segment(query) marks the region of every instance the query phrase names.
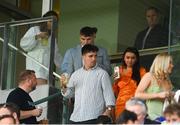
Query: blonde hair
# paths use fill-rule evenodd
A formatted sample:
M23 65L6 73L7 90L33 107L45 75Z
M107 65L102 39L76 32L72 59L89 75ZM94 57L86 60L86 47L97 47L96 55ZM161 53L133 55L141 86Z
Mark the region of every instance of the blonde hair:
M169 75L168 70L170 62L172 58L168 53L160 53L162 54L158 54L155 58L151 66L150 70L151 74L152 72L156 78L160 80L164 80L169 79Z

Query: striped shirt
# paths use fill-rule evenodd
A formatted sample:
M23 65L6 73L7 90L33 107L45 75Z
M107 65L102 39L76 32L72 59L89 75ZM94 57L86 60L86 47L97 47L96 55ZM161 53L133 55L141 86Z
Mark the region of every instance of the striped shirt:
M115 104L115 99L112 88L109 76L107 72L99 67L95 66L95 67L89 70L85 70L83 67L73 73L67 85L67 91L62 95L68 98L75 96L74 110L70 118L70 120L74 121L75 122L85 121L88 120L95 119L104 112L107 106L114 106Z

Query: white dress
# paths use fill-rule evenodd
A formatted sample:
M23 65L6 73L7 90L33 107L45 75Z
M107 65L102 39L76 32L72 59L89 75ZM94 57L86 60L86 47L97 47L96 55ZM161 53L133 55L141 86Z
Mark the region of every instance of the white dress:
M47 38L49 39L45 41L41 40L37 40L36 41L35 36L40 33L40 29L39 26L34 26L36 27L31 27L25 34L21 40L20 43L21 48L25 51L27 52L27 54L36 60L40 63L47 67L49 67L50 59L50 47L51 37ZM48 71L42 67L40 66L30 58L26 57L26 69L34 70L37 78L42 78L47 80L48 78ZM56 41L55 44L55 49L54 62L56 66L60 69L60 65L62 61L62 57L59 52L59 51Z

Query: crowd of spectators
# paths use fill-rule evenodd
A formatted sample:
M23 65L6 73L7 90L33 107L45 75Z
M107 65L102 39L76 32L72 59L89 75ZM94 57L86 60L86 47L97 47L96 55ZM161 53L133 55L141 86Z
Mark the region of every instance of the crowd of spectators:
M158 9L154 7L151 7L146 10L146 16L148 27L144 30L138 33L135 42L134 47L129 47L123 52L122 62L117 71L112 74L112 71L108 54L106 49L95 45L95 40L97 31L96 27L85 26L80 29L80 44L73 48L68 49L61 64L62 59L56 44L55 45L55 63L62 72L60 80L61 94L66 98L71 100L72 109L70 116L69 123L74 124L108 124L112 123L125 124L170 124L175 123L180 124L180 105L178 101L168 105L163 111L164 101L169 100L174 98L173 85L170 79L170 75L174 66L172 57L167 53L161 53L152 58L154 60L147 61L153 64L149 67L144 66L140 63L144 60L140 58L138 50L143 49L164 46L168 44L166 31L159 23L159 13ZM30 96L29 93L36 89L36 85L47 84L48 72L43 70L29 59L27 57L26 64L26 70L20 73L18 87L11 91L7 98L6 103L0 105L0 124L37 124L38 122L36 118L40 116L43 110L29 104L29 102L34 102ZM40 26L30 28L21 40L21 46L28 54L48 67L49 65L50 50L51 34L51 22L47 22ZM44 15L44 17L53 15L57 18L57 14L52 11ZM114 78L112 83L111 76Z

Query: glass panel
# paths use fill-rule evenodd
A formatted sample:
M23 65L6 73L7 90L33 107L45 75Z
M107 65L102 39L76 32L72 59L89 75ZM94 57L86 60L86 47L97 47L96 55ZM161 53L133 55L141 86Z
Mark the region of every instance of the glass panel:
M180 77L179 73L180 75L180 64L179 66L180 62L180 46L179 48L180 44L180 21L179 23L180 17L180 1L178 0L173 0L172 13L172 26L171 30L172 40L172 46L170 48L170 52L173 57L173 61L174 67L173 72L171 76L172 81L174 86L175 86L175 89L178 89L179 87Z
M21 53L27 53L27 50L26 52L22 49L20 45L20 41L21 39L28 30L33 26L41 25L43 23L40 23L36 24L21 26L10 26L8 32L8 42L10 46L8 46L8 53L7 75L5 76L6 80L3 84L3 89L7 89L14 88L18 86L18 81L17 79L20 72L26 69L26 57ZM42 89L40 88L44 86L37 86L37 91L34 91L29 94L32 94L32 97L35 102L43 98L49 97L52 95L53 98L47 99L45 103L47 104L43 107L45 111L45 115L42 116L41 119L44 118L48 118L50 124L58 124L62 123L63 107L63 98L61 94L57 95L59 96L55 96L53 95L61 92L57 88L47 85L46 89ZM43 44L42 49L46 46L49 51L51 47L47 46L51 44L50 42L45 43L44 41L40 40L39 41L40 43L38 44ZM0 31L0 37L3 37L4 33L2 29L2 34ZM46 63L50 60L48 58L47 62L43 60L42 61L41 63ZM0 44L0 48L3 48L3 45L1 41ZM0 52L0 58L2 58L2 52ZM13 48L17 49L19 51L15 51ZM44 55L41 56L43 57L39 57L40 59L44 57ZM44 104L44 101L40 103ZM38 47L36 44L35 47ZM6 98L7 94L6 96L3 98ZM39 96L40 98L36 97ZM59 86L57 86L58 87L59 89ZM42 93L42 97L41 95Z
M3 40L4 28L1 27L0 30L0 76L1 74L1 67L2 65L1 66L2 62L2 58L3 44ZM1 81L1 75L0 77L0 81ZM0 87L1 87L1 83L0 82ZM1 89L2 88L0 88L0 89Z

